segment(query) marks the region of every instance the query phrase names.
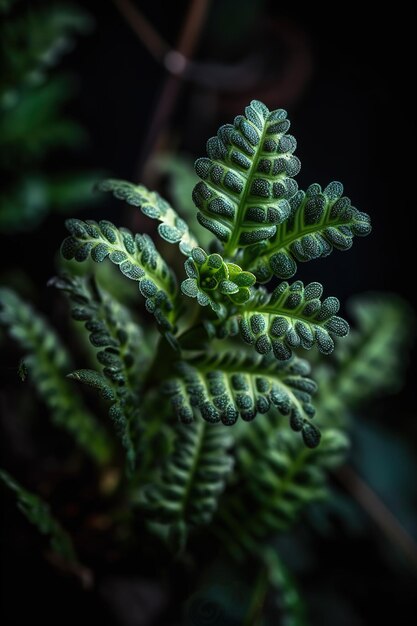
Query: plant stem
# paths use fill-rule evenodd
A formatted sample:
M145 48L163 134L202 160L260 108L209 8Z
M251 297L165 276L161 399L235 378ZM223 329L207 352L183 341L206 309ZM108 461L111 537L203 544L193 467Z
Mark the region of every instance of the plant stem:
M242 626L260 626L261 622L262 613L269 585L268 571L266 567L262 567L258 574L248 611Z

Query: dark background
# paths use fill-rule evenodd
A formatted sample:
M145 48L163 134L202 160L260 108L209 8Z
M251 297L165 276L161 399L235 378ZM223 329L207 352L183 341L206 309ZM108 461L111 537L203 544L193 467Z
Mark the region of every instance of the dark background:
M343 303L352 294L375 290L396 292L416 306L415 265L415 20L410 8L398 2L386 11L379 9L364 15L365 4L333 3L327 12L311 2L306 9L298 3L218 1L211 2L210 13L195 52L196 61L237 64L252 55L261 57L259 77L252 77L249 88L216 89L216 77L209 88L191 81L183 83L162 141L192 158L204 155L205 141L223 123L230 122L251 98L263 99L270 108L287 108L303 166L297 181L302 189L314 181L324 186L332 180L341 180L354 205L372 215L373 236L356 242L352 251L299 267L301 280L321 280L326 286L326 294L337 295ZM58 161L101 170L117 177L136 180L141 169L145 179L151 175L142 168L146 138L167 72L153 59L112 3L86 1L81 4L94 17L94 30L79 40L73 52L64 58L60 67L74 74L77 90L68 110L87 130L91 141L81 153L57 155L48 166L52 169ZM37 551L37 540L13 507L7 506L3 521L3 624L114 624L99 593L83 594L76 585L58 577ZM366 534L356 541L341 535L320 545L320 578L327 590L333 590L341 609L350 602L359 621L346 621L346 615L333 624L411 624L415 578L397 563L397 557L382 558L376 529L371 526ZM45 281L50 277L53 257L65 233L62 216L49 216L36 234L37 263L29 257L34 245L33 233L11 237L2 244L3 272L15 263L18 249L22 265L40 291L39 304L46 308L49 302ZM368 418L382 424L393 437L399 435L415 449L417 425L412 409L415 405L414 373L411 367L404 390L394 397L375 404ZM153 1L136 3L169 43L174 46L189 3ZM106 216L122 226L126 214L105 209L88 209L88 217ZM13 527L15 538L8 544L9 528ZM282 33L291 33L290 41Z

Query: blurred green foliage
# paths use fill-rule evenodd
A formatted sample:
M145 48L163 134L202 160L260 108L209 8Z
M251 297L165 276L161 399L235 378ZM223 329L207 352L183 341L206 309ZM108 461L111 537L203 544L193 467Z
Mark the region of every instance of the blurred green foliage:
M79 124L65 115L65 106L74 91L74 84L71 78L54 69L63 54L71 50L76 35L88 32L91 27L91 18L78 6L62 3L16 2L4 2L0 8L2 15L0 27L0 166L4 180L0 194L0 231L11 232L33 229L51 211L67 211L92 200L92 186L98 175L93 172L67 172L61 168L44 166L56 151L78 149L86 142L86 134Z

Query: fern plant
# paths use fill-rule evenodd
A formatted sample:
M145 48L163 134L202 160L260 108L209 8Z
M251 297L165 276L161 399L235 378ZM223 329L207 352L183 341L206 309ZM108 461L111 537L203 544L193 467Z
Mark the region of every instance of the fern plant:
M285 110L270 111L260 101L252 101L245 111L207 142L207 156L196 160L195 169L200 179L192 192L199 223L213 236L204 248L179 213L154 190L114 178L101 183L98 190L115 195L154 221L162 245L157 245L149 234L133 233L106 220L66 220L69 234L62 244L63 272L49 283L69 296L72 318L92 346L80 368L72 369L67 348L44 318L8 289L0 291L0 320L24 351L29 378L50 410L55 425L66 428L103 470L122 461L126 470L116 483L121 508L128 502L134 516L124 521L133 534L136 520L178 555L192 549L189 539L206 530L211 541L220 542L235 560L261 558L270 585L288 591L288 577L279 558L271 553L269 539L292 525L307 504L325 496L327 472L341 463L349 446L346 421L340 418L350 403L363 397L356 382L366 380L364 387L372 391L381 385L381 371L376 358L387 359L381 343L402 324L397 304L375 305L388 330L373 336L371 304L358 313L362 326L348 339L349 325L340 315L337 297L324 296L321 283L293 280L298 264L351 248L354 236L366 236L371 229L369 216L353 207L338 181L300 191L294 178L301 168ZM112 294L116 273L138 285L138 306L131 310ZM84 406L75 383L81 383L97 392L97 418L91 415L92 396ZM183 271L163 258L167 245L177 246L183 257ZM106 272L94 272L95 265L110 261ZM313 401L318 388L318 416Z
M108 180L100 185L101 190L111 192L159 222L158 233L167 243L178 244L181 252L188 257L185 264L186 279L179 282L147 235L133 234L108 222L69 220L67 226L71 234L62 245L63 258L84 261L90 257L97 263L109 258L125 276L137 282L147 310L155 316L162 335L161 346L166 346L171 374L163 385L179 420L188 423L197 415L212 423L234 424L239 417L248 421L275 408L288 418L292 429L301 432L307 446L314 447L320 442L319 428L312 421L314 410L310 400L316 386L308 377L309 369L292 352L298 348L309 349L315 345L326 355L334 350L334 338L348 335L348 323L338 316L339 302L334 296L322 299L323 287L318 283L282 282L270 293L262 286L273 277L289 278L294 275L298 262L329 255L334 248L345 250L351 246L354 235L367 235L370 231L370 217L352 207L340 183L331 183L323 190L315 183L305 192L299 191L294 178L300 168L299 159L293 155L297 141L287 133L290 125L284 110L270 111L261 102L253 101L242 116L237 116L233 124L223 126L207 145L208 158L197 159L195 169L201 180L192 192L199 222L216 236L209 251L203 251L185 223L157 193L124 181ZM194 300L187 303L183 295Z

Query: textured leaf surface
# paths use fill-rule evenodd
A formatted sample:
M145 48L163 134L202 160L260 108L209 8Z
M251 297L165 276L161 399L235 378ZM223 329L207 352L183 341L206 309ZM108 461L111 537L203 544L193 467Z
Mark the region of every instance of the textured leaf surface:
M255 283L256 279L254 275L244 271L237 264L225 262L221 256L216 253L208 255L202 248L194 248L189 259L185 263L185 269L188 277L181 285L182 292L189 297L196 298L201 307L209 305L221 318L225 313L225 303L242 304L249 300L251 293L251 286Z
M244 267L255 274L259 282L266 282L274 275L281 278L291 278L297 271L297 261L303 262L327 256L335 249L346 250L351 247L354 236L367 236L371 230L370 219L368 215L359 211L352 206L349 199L343 195L342 183L332 182L322 191L320 185L314 184L309 187L306 193L300 191L290 199L290 211L288 219L277 228L275 235L261 245L254 246L246 250Z
M210 423L222 422L227 425L235 424L239 416L246 421L254 419L258 413L267 413L273 406L283 415L288 416L292 429L301 432L306 445L310 447L316 447L320 440L320 433L317 427L310 421L314 414L314 409L311 403L311 395L316 389L315 383L305 376L310 372L306 362L297 359L285 364L263 357L251 359L239 358L233 355L228 355L221 357L213 357L205 361L195 363L181 362L178 365L179 376L168 381L165 385L165 391L171 398L173 407L180 420L184 422L193 422L194 412L197 408L204 419Z
M18 483L4 470L0 470L0 480L11 490L16 494L17 504L20 510L33 525L37 528L39 532L49 537L51 549L69 562L76 562L77 558L69 535L64 530L56 519L52 516L49 506L38 496L26 490Z
M105 432L73 390L65 376L72 368L70 357L56 333L44 318L12 291L7 289L0 289L0 323L6 327L10 335L25 351L24 364L38 393L48 406L53 422L68 431L85 451L99 462L104 462L108 460L112 446Z
M329 297L321 301L323 289L320 283L311 283L305 286L301 281L297 281L290 285L285 282L280 284L271 294L261 291L240 311L224 324L226 332L229 327L233 333L237 331L237 319L240 333L245 342L253 344L257 352L261 354L266 354L272 351L276 359L285 360L291 357L293 349L299 347L310 349L315 343L323 354L330 354L334 348L333 336L346 336L350 328L346 321L335 315L339 308L339 300L334 297Z
M220 425L210 424L200 419L190 424L176 426L174 449L154 481L144 487L140 495L140 502L143 509L147 511L149 518L158 524L166 527L168 541L180 548L184 546L188 530L197 526L209 524L217 507L218 497L225 487L225 482L233 467L232 457L228 453L232 440L230 433Z
M173 244L178 243L181 252L185 255L190 255L192 248L198 245L196 240L190 232L187 224L175 211L166 200L161 197L157 192L149 191L146 187L121 180L111 179L102 182L98 185L98 189L105 192L110 191L117 198L125 201L129 204L140 208L143 214L150 218L155 219L161 222L158 227L158 234L166 241Z
M276 233L277 225L283 222L290 214L289 199L297 192L297 185L293 178L300 170L300 162L293 154L296 147L296 140L287 133L290 123L284 110L269 111L267 107L254 99L245 110L245 116L239 114L232 124L221 126L216 137L212 137L207 144L208 158L197 159L195 166L196 172L203 181L196 185L193 194L194 201L199 210L198 217L200 223L216 235L219 240L225 243L224 256L232 256L236 249L268 239Z
M158 323L166 330L172 330L175 318L174 300L177 292L176 281L171 269L167 265L158 252L149 236L136 234L134 237L131 232L124 228L117 229L111 222L103 220L98 223L91 220L84 222L77 219L66 220L67 229L71 232L71 236L64 240L61 249L62 255L67 259L74 259L81 262L85 260L90 256L96 262L102 262L107 258L118 267L123 274L129 278L138 282L140 291L145 298L146 309L154 315Z
M100 350L95 355L103 373L87 369L77 370L69 374L71 378L99 390L102 397L111 402L109 414L115 425L118 434L126 450L128 471L132 471L135 465L140 440L141 426L140 408L141 404L140 384L147 370L148 364L144 339L139 327L134 321L127 309L110 296L91 279L64 276L51 280L54 286L67 292L73 305L72 318L84 322L91 344Z

